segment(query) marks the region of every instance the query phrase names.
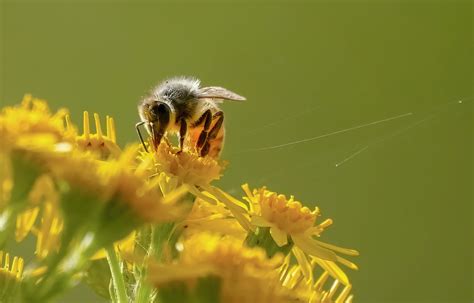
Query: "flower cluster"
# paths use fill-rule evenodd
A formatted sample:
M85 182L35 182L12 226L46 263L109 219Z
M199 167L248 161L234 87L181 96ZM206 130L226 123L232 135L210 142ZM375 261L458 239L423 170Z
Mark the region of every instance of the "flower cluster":
M46 102L27 95L20 105L3 108L0 114L0 291L2 302L50 302L82 280L106 300L113 302L158 302L162 303L197 302L349 302L353 300L352 285L341 264L351 269L357 269L356 265L340 255L357 256L357 251L332 245L321 240L323 231L333 223L331 219L319 221L320 211L317 207L312 210L294 198L272 192L265 187L252 189L247 184L243 185L242 197L234 197L212 183L222 177L226 162L209 156L203 157L191 150L180 151L165 139L152 153L135 143L123 148L118 145L114 119L106 116L104 133L100 115L94 114L95 133L91 131L89 112L84 112L81 134L65 108L53 113ZM25 266L22 258L15 256L10 264L10 255L2 251L8 245L21 242L29 238L36 240L36 249Z

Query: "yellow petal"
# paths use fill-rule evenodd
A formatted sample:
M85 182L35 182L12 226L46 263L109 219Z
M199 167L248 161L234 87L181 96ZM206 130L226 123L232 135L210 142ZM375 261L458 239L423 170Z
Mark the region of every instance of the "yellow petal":
M337 261L337 255L332 251L322 247L317 244L314 239L307 237L302 234L298 234L296 235L291 235L292 238L296 246L297 246L301 249L308 254L325 260L332 261Z
M311 264L308 260L306 255L305 254L302 250L295 246L295 247L292 248L293 253L298 263L301 270L307 281L312 281L313 277L312 273L313 269Z
M352 256L358 256L359 254L359 252L355 250L351 249L343 248L330 244L326 243L313 239L317 244L321 246L337 252Z
M344 272L336 263L329 261L323 260L318 258L314 258L314 259L318 265L319 265L326 271L334 278L338 280L345 285L349 285L349 281L347 276Z
M267 220L260 216L254 215L252 215L251 218L251 224L252 224L259 227L271 227L273 224L267 221Z
M227 198L235 204L241 207L246 210L248 210L246 204L240 201L227 193L216 187L214 188L222 194L226 196L226 198Z
M277 227L276 226L272 226L270 229L270 233L272 237L278 246L281 247L287 244L288 242L288 238L287 234Z
M358 266L355 264L342 257L338 256L337 257L337 261L354 270L358 270Z
M347 302L346 299L349 295L352 288L352 285L347 285L339 295L335 302L336 303L343 303Z
M242 207L231 200L228 197L224 192L219 189L211 186L207 186L203 188L208 192L215 196L219 201L225 204L227 208L231 211L235 218L242 226L242 227L248 231L255 228L250 224L250 220L243 214L247 214L247 209Z
M83 133L86 140L89 140L90 136L90 128L89 113L86 111L84 111L83 114Z
M246 183L241 186L242 188L249 198L253 199L254 197L254 196L251 191L248 184Z
M97 251L91 258L91 260L94 260L105 259L107 256L105 249L101 249Z
M35 222L39 212L39 207L33 207L35 208L28 209L19 215L17 217L15 236L16 242L20 242L28 235L32 228Z
M243 198L249 202L249 210L251 213L255 212L254 206L253 205L255 202L255 198L250 189L248 184L246 183L241 186L247 196L247 198Z
M329 276L329 273L326 271L324 271L320 276L319 278L314 285L314 289L318 290L318 292L320 292L322 291L323 287L327 280ZM321 302L320 300L316 302Z
M101 140L102 140L103 133L102 132L100 120L100 116L96 113L94 113L94 117L96 130L96 133L100 141Z

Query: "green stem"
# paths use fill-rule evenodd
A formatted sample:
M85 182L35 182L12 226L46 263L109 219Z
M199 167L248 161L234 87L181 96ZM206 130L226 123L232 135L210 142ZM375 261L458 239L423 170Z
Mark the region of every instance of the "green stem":
M150 300L150 295L152 290L150 286L145 280L146 280L147 268L144 263L142 264L140 273L140 277L138 281L138 289L135 300L136 303L148 303ZM154 247L153 242L155 235L155 231L156 227L151 225L150 243L146 259L150 258L149 257L154 255Z
M121 272L118 258L115 252L113 245L111 245L106 248L107 258L111 272L116 297L118 303L129 303L127 296L126 289L122 273Z
M139 286L135 302L138 303L146 303L150 302L150 297L152 290L152 289L145 280L144 268L142 268L142 271L139 283Z

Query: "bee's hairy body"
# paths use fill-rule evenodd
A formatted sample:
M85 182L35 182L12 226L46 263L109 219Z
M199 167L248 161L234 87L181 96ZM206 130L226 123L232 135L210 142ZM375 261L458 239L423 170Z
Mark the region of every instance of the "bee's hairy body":
M142 123L145 124L152 137L152 140L155 150L166 133L175 133L180 137L180 148L194 148L203 156L217 157L223 147L225 130L223 123L224 115L218 106L219 101L226 100L242 101L246 99L222 87L209 87L201 88L199 79L180 77L166 80L151 90L150 94L141 100L138 107Z

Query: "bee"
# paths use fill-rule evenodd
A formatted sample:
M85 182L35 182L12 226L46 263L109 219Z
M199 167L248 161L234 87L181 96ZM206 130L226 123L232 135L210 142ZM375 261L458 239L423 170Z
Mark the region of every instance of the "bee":
M200 80L190 77L175 77L162 82L151 90L139 103L138 110L141 121L136 124L136 129L144 148L148 152L147 147L140 132L140 126L144 125L151 137L152 145L155 151L164 137L171 133L178 135L180 152L186 147L194 147L200 156L218 157L223 147L225 131L224 126L224 113L217 107L223 100L240 101L247 99L227 89L215 86L205 87L200 87Z

